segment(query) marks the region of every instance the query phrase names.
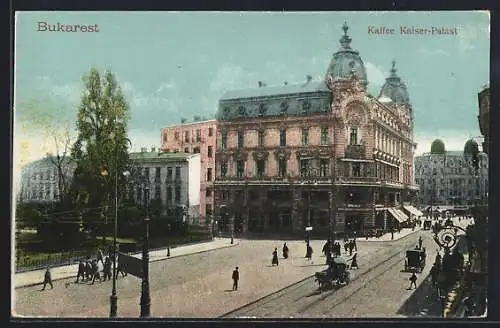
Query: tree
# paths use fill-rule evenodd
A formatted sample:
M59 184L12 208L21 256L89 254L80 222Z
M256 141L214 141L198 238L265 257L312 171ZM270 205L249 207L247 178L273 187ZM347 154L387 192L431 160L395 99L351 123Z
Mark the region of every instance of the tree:
M72 149L72 156L77 163L71 188L72 198L74 202L81 211L86 208L95 209L103 209L102 214L107 205L112 205L115 188L115 173L118 180L118 191L119 195L125 191L126 179L122 173L127 168L129 142L127 138L127 124L129 117L129 107L121 89L113 73L107 70L102 76L96 69L92 68L88 75L84 75L83 80L85 87L81 100L76 121L77 137ZM83 218L87 225L92 221L102 220L102 216L93 211L93 214Z

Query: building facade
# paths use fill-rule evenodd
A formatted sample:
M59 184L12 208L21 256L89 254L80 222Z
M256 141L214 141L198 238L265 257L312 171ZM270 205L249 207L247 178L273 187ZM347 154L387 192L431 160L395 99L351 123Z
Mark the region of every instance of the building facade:
M149 193L150 200L159 200L161 204L163 214L171 214L175 215L183 213L193 220L197 220L200 215L200 169L201 167L200 154L174 153L157 152L155 148L148 151L142 148L141 152L130 153L129 157L134 166L140 169L139 175L142 179L137 180L137 182L145 180L149 185L150 190ZM133 195L135 201L141 203L144 199L144 191L140 183L136 183Z
M439 140L435 140L431 147L431 152L416 157L415 162L416 182L420 185L419 200L420 204L430 206L464 207L467 208L475 204L475 201L487 197L488 191L488 155L482 152L478 154L479 163L479 168L476 174L472 161L473 147L478 147L477 143L473 140L468 140L464 147L464 151L446 151L443 142Z
M285 234L303 233L305 227L313 227L312 234L361 231L375 228L388 229L396 220L400 222L408 219L401 206L415 203L417 187L414 183L413 154L416 145L413 141L413 114L406 86L396 73L395 61L389 75L377 98L366 92L368 81L365 67L359 53L351 48L348 27L344 24L339 50L334 54L323 81L313 81L309 75L303 83L269 87L259 81L259 88L227 92L220 100L218 110L215 193L215 212L225 230L230 227L243 232L277 232Z
M208 120L206 121L187 123L163 128L161 131L162 139L162 149L164 152L191 153L199 153L201 158L200 179L200 217L213 216L213 181L215 178L215 160L216 138L216 120Z
M488 154L489 150L489 124L490 102L490 97L489 86L487 86L480 91L478 95L479 111L478 119L479 123L480 131L484 138L484 143L483 141L482 149L484 153Z
M34 202L54 202L59 200L60 189L65 189L64 185L69 186L76 166L75 162L69 157L58 158L48 153L44 158L27 164L21 171L21 180L18 201L25 203ZM63 172L58 172L59 166Z

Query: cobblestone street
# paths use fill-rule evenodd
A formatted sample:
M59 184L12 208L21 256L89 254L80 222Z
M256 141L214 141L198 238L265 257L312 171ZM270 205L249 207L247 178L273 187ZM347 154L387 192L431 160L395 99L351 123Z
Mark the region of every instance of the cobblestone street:
M304 260L305 246L304 241L287 241L291 257L287 260L280 260L279 267L271 267L271 254L276 246L281 253L282 241L256 240L240 240L238 246L150 263L151 316L160 317L218 317L228 312L288 286L307 277L325 268L325 258L320 256L324 241L311 241L314 252L312 262ZM73 317L107 317L109 313L109 297L111 293L111 282L98 283L91 285L85 283L75 284L74 278L55 282L54 290L40 291L40 286L20 288L15 290L15 315L30 316ZM140 279L129 275L125 278L119 277L117 284L118 292L118 313L120 317L139 317ZM373 242L365 243L359 241L359 259L360 263L385 247L383 242ZM240 284L238 292L232 292L231 273L235 266L240 266Z

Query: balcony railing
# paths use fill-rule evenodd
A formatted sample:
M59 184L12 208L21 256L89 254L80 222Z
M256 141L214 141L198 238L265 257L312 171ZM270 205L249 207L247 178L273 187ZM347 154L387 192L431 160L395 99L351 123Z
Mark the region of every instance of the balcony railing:
M363 145L347 145L345 149L345 153L344 157L346 158L357 159L361 159L365 158L365 151L366 147Z

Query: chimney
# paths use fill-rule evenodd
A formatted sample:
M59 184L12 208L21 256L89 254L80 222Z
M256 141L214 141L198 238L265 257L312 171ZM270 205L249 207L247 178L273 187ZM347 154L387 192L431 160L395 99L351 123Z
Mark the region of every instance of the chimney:
M145 147L141 147L141 153L143 153L147 152L147 148Z
M286 81L285 80L284 85L288 85L288 82Z
M308 83L312 81L312 76L308 75L306 75L307 83Z
M156 150L156 148L155 147L151 147L151 152L155 152Z

